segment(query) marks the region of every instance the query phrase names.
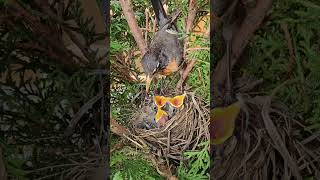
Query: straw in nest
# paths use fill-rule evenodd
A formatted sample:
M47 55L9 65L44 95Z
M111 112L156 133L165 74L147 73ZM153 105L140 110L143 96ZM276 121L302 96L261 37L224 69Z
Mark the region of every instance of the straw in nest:
M238 118L237 133L239 135L237 138L233 137L225 142L224 157L215 156L211 175L215 179L224 179L228 180L243 179L302 179L307 176L312 176L316 179L320 179L320 173L319 169L320 165L320 135L305 130L304 120L290 114L290 110L282 103L274 100L276 92L287 83L291 83L295 81L287 81L276 88L270 96L260 96L252 97L247 94L238 94L239 100L243 105L242 109L243 111ZM307 137L302 139L301 132L303 132Z
M154 109L153 101L146 103L138 112L133 115L131 123L131 131L137 145L141 147L145 145L151 150L151 152L159 157L169 159L177 162L183 160L183 152L196 149L198 144L204 141L209 141L209 105L206 105L202 99L193 93L187 93L184 103L184 107L178 110L166 123L163 127L148 129L144 129L138 124L146 120L151 120L155 113L153 109Z

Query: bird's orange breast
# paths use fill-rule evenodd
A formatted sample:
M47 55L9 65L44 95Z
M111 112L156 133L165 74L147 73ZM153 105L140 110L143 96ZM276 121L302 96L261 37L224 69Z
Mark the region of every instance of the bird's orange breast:
M176 60L177 59L172 59L164 69L159 72L159 74L166 76L167 76L173 73L174 72L176 72L179 68L179 66Z

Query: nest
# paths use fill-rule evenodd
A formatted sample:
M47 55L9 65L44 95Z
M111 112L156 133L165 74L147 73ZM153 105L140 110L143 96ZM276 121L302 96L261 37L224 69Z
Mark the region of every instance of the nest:
M134 143L141 148L148 148L155 155L163 159L170 160L177 163L183 159L183 152L190 150L196 150L199 143L209 140L209 106L199 97L198 97L193 93L187 93L184 103L184 106L175 113L162 127L145 128L145 126L141 126L141 123L151 120L155 113L154 110L154 102L151 100L145 103L141 109L133 115L131 122L131 131L134 138Z
M242 94L240 100L245 106L242 107L242 112L238 118L236 129L235 136L226 141L222 157L216 154L213 163L213 167L210 175L216 179L271 179L301 179L308 176L314 177L320 180L320 173L319 169L320 165L320 135L307 130L303 124L304 120L298 118L291 114L289 109L282 103L274 100L274 95L279 89L277 87L271 96L260 96L252 97L247 94ZM214 147L213 151L216 153L219 147ZM305 138L301 138L303 133Z

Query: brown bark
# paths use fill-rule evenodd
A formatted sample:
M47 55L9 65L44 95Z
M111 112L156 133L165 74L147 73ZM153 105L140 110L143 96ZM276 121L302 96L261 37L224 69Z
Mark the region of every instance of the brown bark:
M110 120L111 132L113 132L113 133L118 135L119 136L123 137L123 135L129 135L129 133L128 129L123 126L124 125L119 124L116 120L111 117Z
M290 78L292 75L292 71L294 67L294 65L296 61L295 51L292 40L290 33L288 29L288 25L285 23L280 25L282 26L281 27L284 33L286 41L287 41L288 49L289 49L290 59L288 68L287 73L287 78Z
M182 86L182 84L186 79L196 63L196 60L194 59L192 60L191 61L184 70L182 74L181 78L178 83L177 86L177 88Z
M191 32L193 25L194 20L196 16L196 13L198 8L195 0L190 0L189 4L188 13L189 11L188 16L186 22L185 32L188 34ZM188 37L184 39L184 57L186 56L187 42L189 42L189 37Z
M120 3L124 14L126 18L131 31L134 38L140 50L142 55L146 53L147 49L147 47L143 37L141 29L139 27L133 11L132 5L130 0L120 0Z
M186 23L186 28L185 30L188 35L191 32L193 25L194 20L196 16L196 13L198 9L198 7L195 0L190 0L189 5L188 12L189 12ZM188 74L189 74L196 63L196 61L194 58L187 66L183 72L181 77L177 84L176 88L181 88L184 82L188 76ZM189 41L189 37L187 37L184 41L184 53L183 57L186 59L187 48L188 44L187 42Z

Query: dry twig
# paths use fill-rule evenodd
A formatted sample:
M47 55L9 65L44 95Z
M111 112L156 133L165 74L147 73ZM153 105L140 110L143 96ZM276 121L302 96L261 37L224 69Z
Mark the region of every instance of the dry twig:
M189 6L188 11L189 13L187 18L185 31L188 35L191 32L193 25L194 20L196 16L196 11L197 13L198 8L196 0L190 0L189 2ZM194 58L187 66L183 72L181 77L177 84L176 88L181 88L188 75L194 66L196 62L196 61ZM186 58L187 48L188 40L189 42L189 37L186 37L184 41L184 52L183 56L185 60Z
M103 97L103 90L100 90L100 91L96 96L91 99L81 107L79 111L75 114L71 120L69 125L65 132L64 131L65 136L70 136L73 132L76 126L83 115L88 112L89 109L99 100Z
M138 122L143 122L144 116L140 116L145 112L138 111L132 118L133 131L132 132L135 136L135 138L141 138L149 144L151 144L158 149L166 150L165 154L161 154L161 159L163 155L172 160L178 161L183 160L182 152L189 150L195 150L199 142L207 141L209 138L209 132L208 128L209 118L209 111L202 100L193 93L191 95L187 95L188 99L183 109L179 110L166 124L164 127L146 130L147 129L141 129L135 125L140 123ZM146 108L151 105L146 104ZM145 115L149 118L148 114ZM168 133L171 135L168 137Z
M288 49L289 49L290 59L288 68L287 73L287 78L290 78L292 75L292 71L294 67L295 62L296 60L295 53L292 40L290 33L288 29L288 25L286 23L282 23L284 24L281 24L281 27L284 33L286 41L287 41Z

